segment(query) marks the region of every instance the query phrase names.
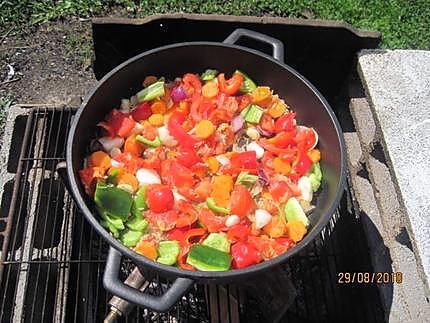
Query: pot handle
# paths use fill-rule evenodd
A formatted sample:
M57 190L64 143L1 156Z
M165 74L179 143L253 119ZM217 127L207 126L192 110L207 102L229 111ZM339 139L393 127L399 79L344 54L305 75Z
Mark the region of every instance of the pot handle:
M56 166L56 171L60 178L63 183L70 194L72 194L72 191L69 179L68 180L67 169L67 165L65 161L61 161L63 162L59 162Z
M118 277L122 255L121 253L112 247L110 246L103 278L103 284L106 290L114 295L140 306L148 308L158 312L167 312L189 288L193 285L194 281L187 278L177 278L168 290L162 296L153 296L133 288L120 281Z
M277 60L284 62L284 46L282 42L278 39L269 36L258 32L242 28L238 28L231 33L223 42L227 44L234 44L242 37L247 37L271 45L273 49L273 53L272 56Z

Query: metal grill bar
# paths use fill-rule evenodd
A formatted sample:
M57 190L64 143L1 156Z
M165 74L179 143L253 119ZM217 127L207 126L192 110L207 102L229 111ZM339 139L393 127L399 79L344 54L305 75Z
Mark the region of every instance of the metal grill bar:
M64 322L85 322L102 321L108 310L107 302L112 297L103 288L101 283L108 246L73 207L73 203L55 173L55 163L64 160L67 133L75 110L38 108L31 111L28 117L24 138L14 183L14 188L5 230L0 265L0 286L3 293L0 297L0 322L19 321ZM347 191L338 210L317 240L283 267L284 272L294 285L297 295L282 318L290 322L331 322L336 321L383 322L383 314L375 286L360 287L356 285L347 288L337 284L337 272L352 270L372 271L360 219L348 207L351 197ZM155 313L143 308L135 308L126 318L120 318L119 322L263 322L267 317L267 308L250 289L238 285L218 286L195 285L169 313ZM155 294L161 294L170 283L156 276L147 289ZM124 280L134 266L129 260L123 260L121 274Z

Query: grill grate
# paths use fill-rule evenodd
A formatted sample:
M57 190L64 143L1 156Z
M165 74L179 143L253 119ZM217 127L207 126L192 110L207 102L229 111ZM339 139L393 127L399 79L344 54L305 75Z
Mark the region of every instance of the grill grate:
M73 206L72 200L66 192L55 171L56 164L64 159L67 134L75 109L38 109L29 112L18 163L10 205L4 206L2 200L2 213L8 215L3 222L8 224L0 227L2 250L0 266L1 270L0 322L34 321L45 322L87 322L102 321L108 310L107 304L111 296L102 287L102 277L108 245L97 235ZM351 322L378 322L385 321L376 286L372 285L341 285L337 283L338 272L361 272L372 271L360 218L352 212L350 192L346 192L339 208L319 239L283 267L282 274L294 284L297 295L281 320L291 322L328 322L344 320ZM126 318L120 318L121 322L235 322L262 322L273 319L269 302L260 300L266 296L267 285L258 291L251 285L247 287L195 285L168 314L160 314L136 307ZM169 283L156 276L148 289L158 295ZM121 273L123 280L132 269L132 263L124 260Z

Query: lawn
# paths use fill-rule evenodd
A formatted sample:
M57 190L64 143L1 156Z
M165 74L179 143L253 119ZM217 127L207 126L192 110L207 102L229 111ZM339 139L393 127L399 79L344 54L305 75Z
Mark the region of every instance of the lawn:
M61 0L55 1L43 0L39 1L31 0L3 0L0 4L0 37L8 32L21 30L28 26L40 24L52 20L71 17L87 17L101 15L114 11L129 16L140 17L158 13L180 12L197 13L209 13L243 15L268 15L292 17L298 17L309 16L322 19L342 20L356 27L382 32L383 37L382 48L401 48L430 49L430 6L428 0L416 0L412 1L402 0L307 0L208 0L204 1L190 0L142 0L138 1L128 0Z

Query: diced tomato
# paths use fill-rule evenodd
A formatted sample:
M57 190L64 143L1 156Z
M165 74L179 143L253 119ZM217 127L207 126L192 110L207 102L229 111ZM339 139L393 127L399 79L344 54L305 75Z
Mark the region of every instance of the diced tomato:
M144 168L153 169L159 171L160 171L161 167L161 156L163 153L163 147L160 146L153 151L149 153L147 151L147 157L146 159L138 158L137 160L137 164L138 168Z
M186 74L185 74L182 80L184 84L184 87L187 92L189 95L190 96L194 94L195 93L201 93L202 84L201 83L200 79L194 74L188 73Z
M168 186L159 184L153 184L149 185L146 193L147 202L149 207L151 211L155 212L160 213L168 211L172 209L174 205L174 197L172 191Z
M227 231L227 236L229 241L233 243L238 241L242 241L246 240L251 231L249 226L244 224L238 224L228 229L230 230Z
M297 162L293 167L293 172L301 176L305 175L310 169L312 165L312 161L309 157L306 152L302 151L300 151L298 156L298 160Z
M295 117L296 116L295 112L290 112L278 118L275 123L275 131L279 133L279 132L284 131L291 131L295 129L296 122Z
M296 132L294 128L293 130L289 131L282 131L277 134L273 137L267 140L268 143L272 144L277 147L281 148L285 148L291 145L295 145L296 141L295 140Z
M167 238L170 240L175 240L179 242L182 245L184 242L185 235L186 233L189 229L189 227L181 227L179 228L177 227L167 232Z
M131 115L135 121L139 122L145 120L149 118L152 114L151 106L149 102L143 102L139 104L131 111Z
M175 162L170 165L170 176L172 177L173 183L176 187L193 187L195 182L193 177L193 173L186 167L176 162Z
M94 191L95 185L97 180L103 177L105 172L102 168L98 167L89 167L79 171L79 175L82 182L88 194L92 195Z
M198 218L198 212L193 205L183 200L179 200L176 204L176 206L180 213L176 222L176 226L180 228L189 226L196 222Z
M264 130L270 133L276 132L275 131L275 123L273 119L268 113L264 113L263 116L260 121L260 127Z
M287 237L278 237L280 238L276 238L275 241L280 244L285 246L287 249L287 250L294 246L295 245L294 241Z
M315 144L316 139L315 132L311 128L307 128L297 133L297 134L294 139L294 140L297 144L297 145L300 150L307 151L311 149Z
M233 74L233 75L230 79L226 80L225 78L225 74L221 72L218 76L218 82L220 90L220 91L229 95L233 95L234 94L238 91L241 86L243 82L243 77L241 74L237 73Z
M167 231L171 230L175 227L177 218L178 218L178 213L174 210L170 210L166 212L155 212L151 210L145 212L145 216L148 220L153 228L157 228L161 231Z
M233 118L234 114L229 111L226 110L221 108L219 108L215 110L210 114L209 119L211 122L217 125L224 122L230 122Z
M179 155L177 158L178 163L186 167L190 167L200 162L200 158L197 154L194 148L190 147L180 147L179 151Z
M225 217L220 216L216 216L213 212L206 208L201 208L199 214L199 220L206 228L209 232L218 232L224 229L225 225Z
M196 144L197 140L187 133L178 121L177 117L173 118L172 119L173 116L169 119L168 124L168 129L170 133L178 142L180 146L194 147L195 143ZM180 114L175 114L178 115Z
M239 106L236 99L233 97L230 96L226 98L222 106L223 109L230 112L234 114L235 113L238 111L239 107Z
M108 117L107 122L112 128L115 134L123 138L127 137L127 136L135 126L135 121L126 114L114 109L110 114Z
M241 96L236 97L237 100L239 105L239 111L241 111L245 109L248 105L252 103L252 95L248 93L245 94Z
M248 241L251 245L252 245L260 252L261 256L264 260L268 260L278 256L286 251L287 251L287 247L284 245L275 241L274 239L271 239L266 236L258 236L260 237L253 236L249 236Z
M232 267L238 269L243 268L259 263L261 259L260 257L260 253L251 243L240 241L236 243L231 247L231 254L233 259L232 262Z
M286 202L293 194L288 184L284 181L271 181L270 184L269 188L269 192L275 201L280 202Z
M235 186L231 194L230 201L230 210L231 214L235 214L242 218L246 216L254 210L256 206L255 202L250 193L246 187L242 185L235 185Z
M258 163L255 151L247 151L245 152L235 153L231 156L230 160L232 169L233 168L252 169L258 169Z
M195 177L198 179L201 179L207 176L208 174L208 168L206 164L202 162L198 162L190 167L190 169Z

